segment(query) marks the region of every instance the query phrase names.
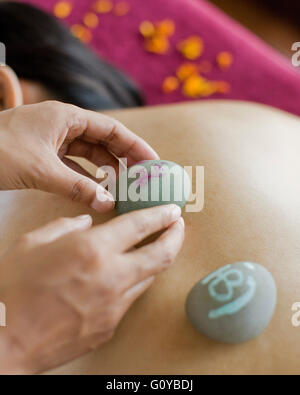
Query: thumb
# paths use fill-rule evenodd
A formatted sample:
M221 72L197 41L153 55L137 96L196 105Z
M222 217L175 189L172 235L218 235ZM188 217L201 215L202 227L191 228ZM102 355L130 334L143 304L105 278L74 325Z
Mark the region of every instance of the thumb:
M104 188L88 177L76 172L63 163L59 158L55 157L52 162L51 168L46 172L47 175L43 181L41 187L45 191L61 195L66 197L73 201L84 203L99 212L105 212L114 209L114 200L111 194Z
M90 228L92 224L92 218L88 215L83 215L73 218L60 218L45 225L44 226L26 234L26 241L30 246L40 244L50 243L67 234L73 232L86 230Z

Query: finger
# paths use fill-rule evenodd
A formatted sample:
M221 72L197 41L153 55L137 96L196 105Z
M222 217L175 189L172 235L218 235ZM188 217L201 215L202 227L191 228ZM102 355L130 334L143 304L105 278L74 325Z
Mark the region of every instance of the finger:
M92 111L84 110L73 106L73 110L75 113L73 117L75 124L75 130L83 139L88 142L99 143L105 146L108 150L112 152L118 157L126 157L128 161L128 166L142 160L159 159L157 153L141 138L132 132L121 123L118 121L106 115L97 113ZM72 139L74 136L74 128L71 123L71 130L73 130L72 135ZM82 131L82 124L84 129Z
M88 205L92 208L99 212L105 212L113 209L114 205L114 199L105 189L90 178L82 175L71 169L62 162L56 155L48 161L50 168L47 169L45 177L40 182L38 188L49 192L59 194L74 201L83 203Z
M90 178L91 179L96 182L97 182L97 178L94 177L84 169L84 168L74 161L68 158L63 158L62 161L64 163L70 168L80 174Z
M60 218L36 230L26 234L26 239L30 241L35 244L40 244L49 243L69 233L73 232L82 231L86 230L90 228L92 224L92 218L88 215L83 215L73 218Z
M3 92L1 97L3 104L4 109L10 109L19 106L23 104L23 96L22 92L18 78L13 70L9 66L5 65L0 65L0 78Z
M164 205L147 209L135 211L118 217L99 227L95 227L90 232L94 235L95 240L99 240L99 237L106 238L108 243L116 250L120 252L126 251L140 242L150 235L166 228L173 222L174 222L181 216L181 210L179 206L173 204L171 205Z
M110 166L114 168L117 175L119 171L119 162L107 149L103 147L98 144L89 143L83 140L77 139L69 145L68 152L67 150L67 155L82 157L87 159L94 164L99 167L104 166Z
M138 283L167 269L174 261L183 244L184 236L184 223L182 218L180 218L174 223L154 242L138 249L133 252L127 253L127 258L125 262L122 266L122 273L124 270L124 278L128 278L128 283L127 285L129 288Z
M147 289L153 284L155 278L156 277L152 276L135 285L126 291L123 296L122 317L135 301L143 294L144 294Z

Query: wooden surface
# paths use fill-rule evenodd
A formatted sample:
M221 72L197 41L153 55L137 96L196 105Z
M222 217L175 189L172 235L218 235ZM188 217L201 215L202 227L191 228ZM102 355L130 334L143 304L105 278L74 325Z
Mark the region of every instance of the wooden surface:
M257 35L284 54L289 57L291 57L292 53L291 49L292 43L300 41L300 24L295 24L287 17L280 13L274 12L268 7L262 5L263 1L247 0L211 0L211 2L252 31Z

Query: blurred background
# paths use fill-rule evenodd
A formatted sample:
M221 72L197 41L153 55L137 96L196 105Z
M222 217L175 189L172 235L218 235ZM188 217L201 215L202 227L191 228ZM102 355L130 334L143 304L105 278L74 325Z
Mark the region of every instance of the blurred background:
M102 58L128 75L138 84L145 105L158 105L201 100L245 100L261 103L300 115L300 67L292 66L292 44L300 41L300 0L100 0L18 0L36 6L55 16L59 20L66 25L72 34Z
M248 28L271 45L289 57L291 53L291 43L300 41L300 0L235 0L211 0L212 3L217 6L225 12Z

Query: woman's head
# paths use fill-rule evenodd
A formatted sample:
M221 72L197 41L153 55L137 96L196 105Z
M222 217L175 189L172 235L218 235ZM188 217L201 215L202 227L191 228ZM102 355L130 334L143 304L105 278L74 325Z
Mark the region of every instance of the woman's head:
M141 96L133 83L119 71L96 56L68 31L69 30L52 16L40 10L29 5L14 2L0 1L0 41L6 45L6 62L8 67L0 66L0 103L6 109L23 103L27 104L48 99L55 99L71 103L91 110L137 106L142 104Z

